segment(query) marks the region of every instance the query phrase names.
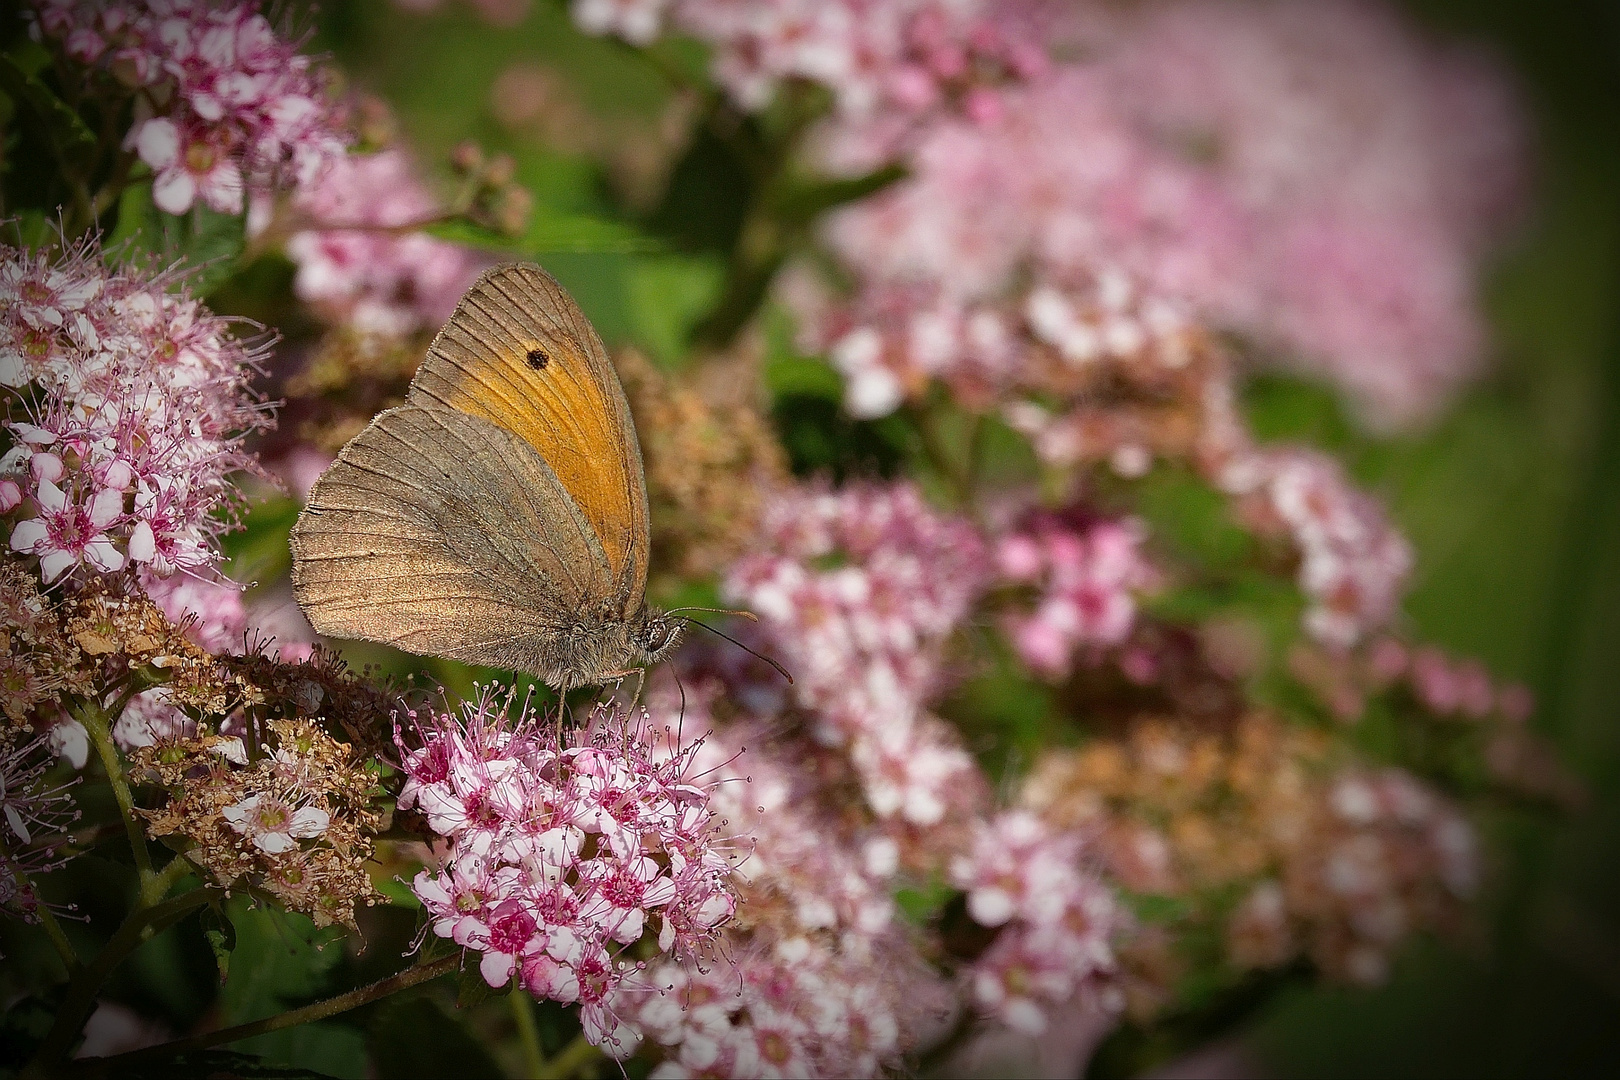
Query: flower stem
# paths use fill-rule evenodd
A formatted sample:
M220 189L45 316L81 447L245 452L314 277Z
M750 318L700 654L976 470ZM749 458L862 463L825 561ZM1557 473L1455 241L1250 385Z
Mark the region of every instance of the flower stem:
M70 978L78 974L82 968L82 964L55 916L41 900L36 910L41 925L54 948L63 962Z
M264 1019L105 1058L87 1060L83 1065L91 1075L118 1075L135 1064L236 1042L270 1032L328 1018L455 971L461 960L460 954L452 954L424 964L419 964L379 981L334 997Z
M90 964L80 970L72 980L51 1028L22 1076L48 1076L66 1057L90 1013L103 984L114 969L145 940L148 929L159 932L217 896L213 889L201 888L156 905L136 907Z
M599 1049L588 1041L583 1031L550 1061L544 1062L534 1074L537 1080L566 1080L577 1075L583 1066L597 1059L600 1055Z
M55 916L40 896L37 887L15 862L15 858L4 838L0 836L0 859L12 863L8 870L16 879L23 893L33 895L37 902L35 913L48 938L62 960L70 978L78 973L82 965Z
M533 1013L533 1004L526 992L515 990L507 995L523 1054L524 1076L539 1077L544 1075L547 1067L539 1037L538 1030Z
M111 735L111 719L97 702L78 698L69 708L70 714L84 726L102 762L128 834L134 859L140 876L142 906L149 906L162 897L150 895L155 883L144 829L136 814L132 796L119 753Z

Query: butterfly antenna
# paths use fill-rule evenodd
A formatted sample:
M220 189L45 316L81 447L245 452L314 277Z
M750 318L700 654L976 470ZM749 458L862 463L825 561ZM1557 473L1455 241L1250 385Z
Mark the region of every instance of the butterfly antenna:
M758 616L750 611L734 609L725 609L709 607L684 606L671 609L664 614L669 615L674 615L680 612L686 611L709 612L742 617L754 622L758 622Z
M756 658L767 664L779 673L790 685L794 683L793 677L779 662L762 654L735 638L715 628L690 617L682 617L682 621L702 628L730 642Z

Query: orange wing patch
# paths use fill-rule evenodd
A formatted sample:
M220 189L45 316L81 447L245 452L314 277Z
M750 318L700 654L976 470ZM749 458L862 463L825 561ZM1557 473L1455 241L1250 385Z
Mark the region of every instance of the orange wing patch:
M488 420L524 439L541 454L598 536L617 584L638 600L645 585L648 549L648 515L642 463L628 407L607 353L582 312L558 283L536 265L522 264L489 270L469 291L434 342L412 385L409 400L420 405L434 402Z

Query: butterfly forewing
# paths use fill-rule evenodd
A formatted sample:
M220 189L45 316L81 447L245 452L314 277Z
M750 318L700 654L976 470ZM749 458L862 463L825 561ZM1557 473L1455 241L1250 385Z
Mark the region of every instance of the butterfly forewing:
M490 270L470 289L430 349L412 385L408 401L424 406L445 407L488 420L522 438L544 459L595 534L614 578L611 594L630 608L640 604L646 581L649 543L647 505L640 453L627 404L603 344L576 305L558 283L536 265L520 264Z
M330 636L371 640L467 662L528 670L534 642L554 635L594 600L610 595L614 578L591 524L581 515L544 459L522 439L484 419L453 410L409 405L381 414L351 442L316 485L292 535L295 592L316 630Z

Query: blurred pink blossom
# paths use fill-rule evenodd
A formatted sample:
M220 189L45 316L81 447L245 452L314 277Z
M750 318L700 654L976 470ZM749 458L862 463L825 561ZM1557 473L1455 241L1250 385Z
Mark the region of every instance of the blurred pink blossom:
M1352 486L1338 462L1325 454L1303 448L1258 449L1238 456L1225 466L1219 481L1225 490L1241 498L1252 521L1262 529L1280 529L1290 537L1301 555L1297 582L1312 604L1305 614L1305 630L1322 643L1343 648L1355 644L1365 635L1386 625L1394 616L1415 557L1409 544L1390 522L1381 505Z
M152 199L165 213L182 214L200 201L219 213L240 214L248 187L305 186L345 150L346 135L309 58L299 54L297 44L280 38L252 0L142 0L112 5L77 0L31 0L32 29L37 37L60 44L80 64L102 66L136 94L135 121L125 142L154 173Z
M1156 319L1189 319L1244 335L1255 358L1325 376L1342 386L1366 422L1381 429L1411 424L1433 413L1478 367L1483 336L1473 288L1479 260L1524 199L1524 125L1510 84L1484 56L1424 41L1385 8L1366 3L1208 5L1182 0L1111 8L1082 3L1040 32L1044 41L1080 58L999 90L994 112L933 115L907 144L908 179L831 216L824 234L857 286L844 314L820 315L821 342L850 380L849 405L863 415L881 415L935 376L959 383L964 369L988 370L1003 387L1031 363L1033 336L1077 362L1131 347L1128 330L1070 321L1061 308L1111 276L1127 283ZM820 144L830 166L860 155L884 121L841 114L821 133Z
M1134 626L1136 610L1135 592L1151 587L1157 578L1140 551L1143 529L1139 522L1102 520L1076 526L1059 515L1039 514L1025 526L1002 536L998 543L998 565L1004 577L1015 582L1036 584L1041 591L1034 613L1013 617L1009 630L1016 649L1027 664L1051 678L1067 676L1079 654L1124 643Z
M830 89L840 113L872 119L883 131L887 149L917 118L948 108L986 121L999 114L998 87L1042 72L1048 63L1043 49L991 15L994 6L973 0L772 0L738 4L736 0L572 0L574 22L590 34L615 34L636 45L648 45L667 28L692 36L711 46L713 76L740 107L754 112L767 106L783 83L801 79Z
M830 745L847 747L874 810L925 826L941 820L961 777L973 773L972 761L945 729L927 721L923 711L941 687L941 649L990 578L984 543L968 523L933 513L910 486L890 487L849 487L835 493L806 489L782 494L766 509L761 545L734 565L725 581L726 596L759 615L768 644L794 676L793 698L812 715L816 737Z
M1000 930L987 951L975 961L966 975L975 1005L1016 1031L1035 1036L1046 1030L1049 1011L1083 992L1091 995L1091 1007L1111 1012L1119 1007L1117 991L1109 993L1109 978L1116 966L1111 941L1125 926L1125 916L1107 887L1080 867L1084 844L1075 833L1056 833L1039 818L1025 811L1007 811L980 827L972 852L955 860L951 873L953 883L967 891L967 914L982 926Z
M294 283L295 292L330 324L351 326L362 332L397 338L433 329L443 323L483 265L470 250L401 228L432 219L440 209L414 173L409 157L397 149L372 154L346 156L295 198L292 208L300 229L286 240L286 252L298 268ZM250 232L265 227L268 215L257 210L250 218Z

